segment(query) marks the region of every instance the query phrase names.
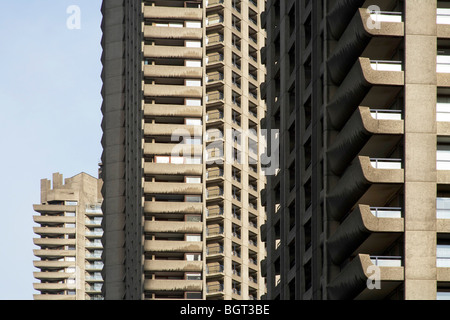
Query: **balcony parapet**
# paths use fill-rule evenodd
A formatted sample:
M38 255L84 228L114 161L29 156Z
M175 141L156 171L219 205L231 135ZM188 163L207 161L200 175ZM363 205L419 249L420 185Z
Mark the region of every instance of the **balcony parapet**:
M184 134L188 134L191 136L202 137L203 129L201 125L191 125L169 124L144 124L144 135L155 136L172 136L174 133L181 132Z
M201 195L202 193L203 183L186 183L178 182L180 183L174 182L145 182L144 187L144 194L165 194L188 195Z
M173 260L145 260L144 265L144 271L154 271L177 272L201 272L203 268L203 261L189 261L179 260L181 261Z
M375 70L373 67L374 62L367 58L360 57L335 93L327 107L328 114L331 122L334 128L341 129L358 106L363 105L368 105L375 107L389 105L393 100L401 88L404 84L404 71L385 71ZM382 89L381 92L376 92L377 88Z
M353 114L349 120L345 125L328 151L328 157L330 168L336 175L341 175L347 166L368 142L371 138L378 145L382 145L384 149L389 149L397 142L399 138L404 132L404 120L394 120L376 119L368 107L360 106Z
M203 76L203 69L200 67L173 66L157 65L144 65L144 76L148 77L165 78L172 78L195 79L201 79Z
M145 163L144 168L144 173L152 175L154 174L163 175L177 175L194 176L201 175L203 169L201 164L177 164L155 163Z
M146 221L144 225L144 232L153 233L202 233L203 229L203 224L200 222L188 222L184 221L180 222L176 221Z
M327 20L328 24L328 29L330 33L334 39L338 40L344 32L347 26L351 20L357 10L364 4L365 0L343 0L341 1L335 1L333 6L330 10L326 20Z
M156 202L146 201L144 205L144 213L159 214L201 214L203 206L202 203L186 202Z
M381 299L386 296L404 281L404 266L379 266L380 284L380 290L369 289L367 285L368 280L373 276L375 265L369 255L363 254L359 254L332 280L328 286L328 298L331 300L346 300L350 299L361 300L366 300Z
M358 156L348 168L331 191L327 199L330 217L338 221L352 209L357 203L370 203L376 206L383 205L390 196L397 191L399 187L404 181L404 169L377 169L373 167L370 157Z
M145 252L171 252L194 253L201 253L203 250L203 242L199 241L200 242L188 241L179 241L157 240L145 240L144 247Z
M157 45L153 46L145 45L144 48L144 58L173 58L196 59L201 59L203 56L202 48L183 47L171 46L161 46Z
M185 8L187 7L180 8L174 7L152 6L144 6L143 10L144 18L149 19L156 19L179 20L186 20L184 21L198 20L196 21L202 20L203 15L201 8Z
M144 290L149 291L202 291L202 280L172 280L168 279L158 280L153 279L151 280L144 280Z
M203 145L180 144L160 143L144 143L144 154L147 155L173 156L201 156L203 151Z
M331 259L337 265L341 264L343 261L354 253L359 253L361 249L368 252L369 248L373 254L382 253L404 230L404 218L386 218L378 217L373 213L368 205L358 205L343 222L331 236L328 241L328 246Z
M380 26L376 28L370 26L375 23L372 19L372 15L364 8L360 8L357 12L341 37L337 46L334 50L328 62L328 68L332 81L337 84L341 83L349 71L356 60L362 55L370 44L370 51L372 56L387 58L392 56L393 51L397 48L398 44L404 35L404 22L380 22Z
M197 87L177 85L160 85L144 84L144 95L148 97L173 97L194 98L202 98L202 87Z
M151 39L170 39L201 40L203 36L203 28L173 28L169 27L149 26L144 26L144 38Z
M172 105L150 104L144 104L144 116L153 116L182 117L201 117L203 113L201 106L188 106Z

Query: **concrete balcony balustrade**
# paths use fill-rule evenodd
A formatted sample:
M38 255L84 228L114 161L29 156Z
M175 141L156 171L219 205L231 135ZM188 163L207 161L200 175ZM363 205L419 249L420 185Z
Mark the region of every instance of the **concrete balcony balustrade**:
M146 221L144 224L144 232L149 233L162 233L160 234L169 233L177 233L184 234L195 233L195 234L203 232L203 224L200 222L176 221Z
M401 111L387 110L371 110L367 107L359 107L352 115L334 141L330 142L330 147L328 151L328 160L331 171L340 176L350 163L358 154L363 155L372 155L376 157L382 157L396 146L404 133L404 124Z
M201 164L177 164L155 163L144 163L144 173L150 175L175 175L194 176L198 176L202 175L202 171L203 169Z
M159 201L161 202L155 201L146 201L144 205L144 212L147 214L201 214L203 206L202 203L186 202L173 202Z
M192 98L202 98L202 86L198 87L177 85L162 85L144 84L144 96L149 97L155 97L166 98L171 97Z
M150 195L160 194L183 195L201 195L203 190L203 183L185 183L179 182L181 183L173 182L144 182L144 193Z
M351 299L358 300L381 300L387 296L400 285L404 282L404 268L402 265L402 257L378 257L365 254L358 254L352 261L348 263L342 271L332 280L328 286L328 298L331 300L347 300ZM378 274L380 277L379 287L375 288L368 287L368 282L372 282L373 274L377 267L379 268Z
M203 242L199 241L180 241L158 240L146 240L144 244L144 251L150 253L159 253L176 252L181 253L199 253L203 252Z
M364 156L358 156L344 173L336 184L331 190L327 198L328 208L329 213L335 220L340 220L358 204L365 204L369 203L373 206L377 206L382 207L401 187L404 182L404 169L390 169L375 168L373 163L377 164L380 163L380 167L384 167L384 164L392 165L392 162L386 161L377 161ZM394 166L398 168L398 161L394 161Z
M203 13L201 8L172 7L154 6L144 6L143 10L144 18L147 19L157 19L176 20L180 20L191 21L189 20L201 21L203 18Z
M198 117L202 117L203 114L201 106L195 106L173 105L151 104L144 104L144 116L159 117L157 116L164 117L192 117L196 118Z
M162 143L144 143L144 154L147 155L173 156L202 156L203 152L203 146L201 145L182 144Z
M203 284L201 280L185 280L179 281L181 280L161 279L153 279L149 280L144 280L144 290L152 292L159 291L165 291L169 292L176 291L202 291L203 287Z
M171 136L175 133L179 132L184 134L196 137L202 137L203 129L201 125L195 125L173 124L153 124L146 123L144 126L144 135L149 136Z
M203 28L174 28L168 27L150 26L144 25L144 38L149 40L152 39L167 39L190 40L201 40L203 36Z
M341 224L330 237L327 243L332 261L339 266L346 258L362 253L370 253L374 255L380 255L396 240L403 235L404 227L404 220L402 214L401 208L371 208L366 205L358 205Z
M360 8L355 15L343 34L340 38L337 46L334 50L327 63L330 76L334 83L339 84L341 83L357 59L361 56L369 56L373 59L386 60L393 56L404 36L404 24L402 21L402 13L392 12L383 12L375 14L370 14L366 8Z
M144 58L159 58L157 59L163 58L186 59L202 59L203 55L202 48L183 47L171 46L164 46L156 45L152 46L148 45L144 45Z
M203 75L203 68L199 67L176 66L160 65L144 65L144 77L161 78L171 78L194 79L202 79Z
M360 57L352 68L342 83L331 98L330 102L327 107L327 110L330 122L335 129L341 129L345 124L358 106L369 106L374 109L383 108L386 106L391 105L404 85L404 71L400 71L398 63L389 64L383 61L382 66L393 66L397 69L391 71L379 70L374 69L382 64L367 58Z
M203 268L203 261L196 261L174 260L144 260L144 270L148 272L201 272Z

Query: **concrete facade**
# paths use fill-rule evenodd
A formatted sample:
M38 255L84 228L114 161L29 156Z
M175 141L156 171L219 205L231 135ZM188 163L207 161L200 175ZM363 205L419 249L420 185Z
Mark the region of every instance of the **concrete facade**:
M328 0L316 1L268 0L266 9L262 16L263 25L267 30L267 43L261 54L267 66L267 77L262 89L267 105L267 118L263 120L263 128L280 128L280 145L281 167L277 175L270 178L262 194L267 213L267 221L262 230L267 249L267 258L261 263L267 283L267 299L387 299L425 300L450 299L450 288L445 276L449 269L449 208L446 203L449 197L447 155L449 139L448 97L450 21L448 17L449 1L408 0L400 1Z
M151 1L105 0L102 7L103 17L103 107L103 185L104 237L104 282L103 291L106 299L257 299L266 291L258 262L266 255L259 236L259 226L266 220L261 210L259 193L263 183L258 155L260 119L264 116L265 106L260 99L259 86L265 75L259 52L264 43L259 17L263 9L263 1L210 0L206 1L155 0Z
M96 300L103 299L101 289L103 281L101 275L103 264L101 260L102 250L101 238L103 233L101 226L102 218L101 204L102 200L101 191L102 181L87 174L81 173L64 181L62 174L54 173L52 181L45 179L41 179L41 202L32 206L37 214L32 217L37 226L33 228L36 237L32 240L39 248L34 250L34 254L38 259L32 263L39 271L34 272L34 277L40 281L33 284L34 289L41 293L33 295L35 300Z

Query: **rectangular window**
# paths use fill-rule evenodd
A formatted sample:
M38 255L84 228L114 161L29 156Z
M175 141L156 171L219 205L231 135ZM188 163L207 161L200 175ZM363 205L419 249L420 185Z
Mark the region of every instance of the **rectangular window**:
M188 125L202 125L202 121L201 119L187 118L185 120L185 124Z
M201 261L202 257L201 259L201 254L186 254L186 261Z
M201 100L202 99L186 99L186 106L200 106L202 105Z
M185 182L188 183L201 183L201 178L199 177L185 177Z
M185 83L186 86L200 87L201 85L201 80L186 80Z
M190 67L201 67L202 65L201 60L186 60L185 62L185 66Z
M187 40L186 39L185 45L186 47L191 48L201 48L201 41Z
M201 280L201 273L186 273L185 276L186 276L186 280Z
M201 196L187 195L185 197L185 202L201 202Z
M200 21L186 21L186 27L189 28L201 28L202 26Z
M186 235L185 238L186 241L200 242L201 240L201 235Z

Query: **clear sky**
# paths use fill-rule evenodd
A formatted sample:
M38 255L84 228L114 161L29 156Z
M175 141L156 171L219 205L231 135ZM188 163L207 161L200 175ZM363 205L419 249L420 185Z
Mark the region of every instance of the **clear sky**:
M1 215L0 226L0 300L29 300L33 298L34 267L33 244L33 212L32 205L40 202L40 178L51 179L52 172L60 172L66 178L84 172L96 176L101 153L101 43L101 0L0 0L0 169L2 173L0 185ZM80 10L79 28L71 29L67 24L77 27L74 11L66 12L71 5L76 5Z

